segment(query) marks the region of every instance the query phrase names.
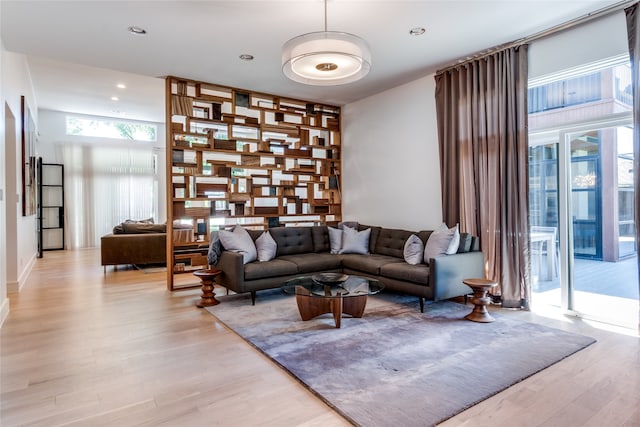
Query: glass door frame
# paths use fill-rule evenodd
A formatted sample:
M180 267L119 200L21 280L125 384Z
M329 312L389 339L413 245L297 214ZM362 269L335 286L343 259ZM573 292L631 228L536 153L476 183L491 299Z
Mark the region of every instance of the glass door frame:
M633 126L633 117L631 112L624 112L599 120L592 120L580 123L567 124L559 127L540 130L529 134L530 146L558 143L558 222L559 244L559 271L561 299L560 303L561 311L566 314L582 317L581 313L575 310L573 294L574 249L573 244L574 235L572 217L571 184L569 179L571 172L571 135L577 133L626 126ZM532 145L531 140L536 140Z

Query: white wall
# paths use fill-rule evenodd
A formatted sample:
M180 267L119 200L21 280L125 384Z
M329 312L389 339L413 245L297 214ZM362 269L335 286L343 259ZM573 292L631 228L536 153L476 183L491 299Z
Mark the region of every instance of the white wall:
M0 303L5 304L7 292L18 291L24 284L37 255L37 242L36 215L22 217L21 162L21 95L24 95L33 115L37 128L37 106L25 55L8 52L1 46L0 53L2 70L0 76L0 104L3 108L1 113L4 126L2 147L3 157L3 210L4 218L2 222L4 227L1 255L4 263L2 273L4 282L0 288ZM7 121L6 117L13 117L13 121Z
M9 300L7 296L6 270L6 256L7 252L6 247L6 201L5 173L3 172L6 168L5 149L5 130L6 124L4 103L0 102L0 165L2 165L2 170L0 170L0 328L8 315L10 308ZM3 100L3 74L2 70L4 61L4 47L0 38L0 101Z
M537 78L561 71L609 58L628 53L628 45L626 29L625 11L621 10L605 16L531 42L529 49L529 79Z
M344 106L342 110L343 128L343 161L342 166L343 220L357 220L361 223L413 230L433 229L442 222L442 209L435 101L435 76L431 75Z

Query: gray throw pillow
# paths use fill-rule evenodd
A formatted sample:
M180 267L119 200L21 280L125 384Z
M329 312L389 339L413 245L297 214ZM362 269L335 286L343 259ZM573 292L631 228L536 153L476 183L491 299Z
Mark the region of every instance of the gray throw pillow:
M257 257L258 261L262 262L269 261L275 258L277 251L277 244L269 232L270 231L265 231L256 239L255 244L257 252Z
M368 249L371 230L372 229L368 228L359 232L355 229L347 226L343 226L342 247L339 253L344 254L367 254L369 253Z
M417 235L411 234L405 243L403 253L405 261L406 262L411 265L416 265L422 263L424 255L424 245L421 239Z
M243 255L243 263L245 264L257 260L257 253L255 245L248 232L243 227L236 225L233 231L221 230L218 232L221 243L225 250L240 253Z
M424 262L428 264L430 259L449 254L454 254L457 250L457 246L459 243L459 233L457 233L457 243L454 240L458 227L457 226L450 229L443 222L439 227L432 232L425 246L424 255ZM450 252L455 242L455 251Z
M330 247L330 254L339 254L342 247L343 230L331 227L327 227L329 235Z
M219 236L218 231L213 231L210 236L210 243L208 252L207 256L208 264L212 266L217 264L221 254L222 248Z
M457 254L460 242L459 224L456 224L456 226L450 229L449 230L449 231L454 230L453 235L446 252L447 254L448 255Z

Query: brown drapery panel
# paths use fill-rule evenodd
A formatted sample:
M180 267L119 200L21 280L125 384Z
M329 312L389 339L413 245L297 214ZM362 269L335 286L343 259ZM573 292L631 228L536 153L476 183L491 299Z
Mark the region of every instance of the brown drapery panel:
M634 165L634 181L635 203L636 244L640 244L640 138L640 51L640 23L638 2L625 10L632 78L633 109L633 122L634 126L633 137ZM640 250L637 254L639 267L638 269L639 285L640 283Z
M529 231L528 202L527 68L528 45L523 45L506 49L436 74L436 100L442 181L443 219L449 225L460 223L461 230L479 236L485 259L485 269L487 277L498 282L497 294L501 294L503 307L527 307L530 296Z

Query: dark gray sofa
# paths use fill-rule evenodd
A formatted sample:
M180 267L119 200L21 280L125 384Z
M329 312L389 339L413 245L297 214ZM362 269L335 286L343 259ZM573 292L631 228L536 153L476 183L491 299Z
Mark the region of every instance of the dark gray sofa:
M279 287L288 279L320 272L339 272L370 277L380 280L388 290L419 296L421 312L424 310L424 299L438 301L468 294L471 290L461 282L464 278L484 277L484 260L476 237L461 232L460 245L456 254L432 258L428 264L410 265L404 261L403 251L405 243L411 234L417 234L425 244L432 231L413 232L405 230L359 225L359 231L370 227L369 254L331 254L327 226L303 227L276 227L269 230L277 245L276 258L270 261L244 263L242 254L223 250L216 265L223 273L217 277L217 283L237 293L251 293L252 304L255 304L256 291ZM263 231L248 230L254 241Z

